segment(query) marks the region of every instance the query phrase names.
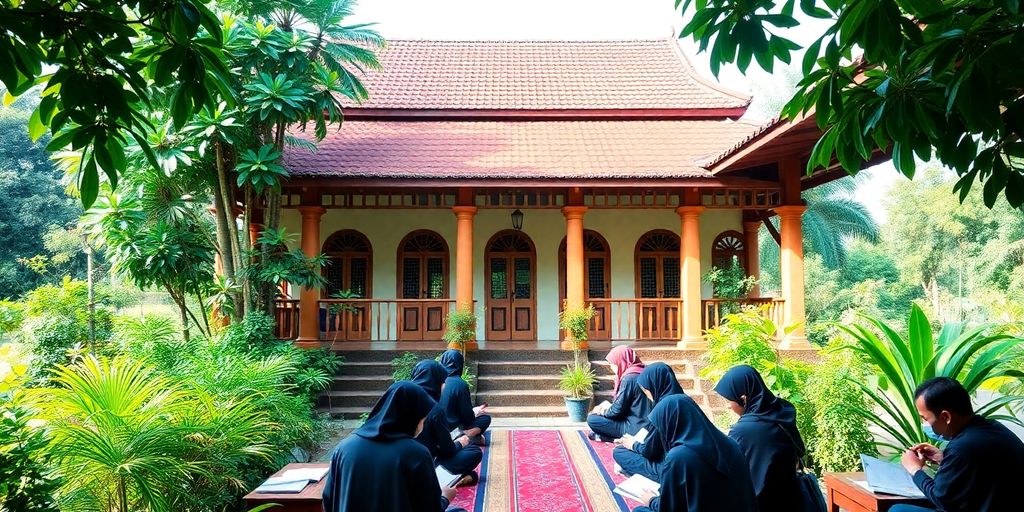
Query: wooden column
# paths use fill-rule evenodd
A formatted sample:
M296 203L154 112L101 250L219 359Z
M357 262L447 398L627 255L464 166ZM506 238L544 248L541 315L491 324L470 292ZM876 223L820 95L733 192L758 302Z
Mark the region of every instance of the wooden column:
M457 221L456 248L456 309L461 310L467 309L474 312L474 299L473 282L474 278L473 265L473 220L478 208L474 206L454 206L452 209ZM478 348L477 341L472 341L466 344L465 350L474 350Z
M707 349L702 333L701 258L700 227L699 218L704 209L704 206L681 206L676 210L681 218L680 279L683 312L682 319L680 348L696 350Z
M576 309L585 307L584 292L584 274L583 219L588 207L582 206L566 206L561 209L566 221L566 303L564 307L568 309ZM562 341L561 346L562 350L573 350L572 341L567 339ZM587 343L583 342L580 346L581 350L587 348ZM568 331L565 336L569 336Z
M319 331L319 306L320 290L313 288L303 287L300 292L299 315L299 337L295 345L306 348L316 348L320 346ZM321 251L320 228L321 219L326 210L319 206L298 206L302 218L301 239L301 247L304 255L311 258L317 256Z
M746 251L746 260L745 264L748 275L760 280L759 241L758 235L761 224L761 221L747 221L743 221L744 247ZM750 291L748 297L760 297L760 291L759 284L755 284Z
M774 210L780 216L781 232L780 268L781 293L784 300L783 311L783 328L798 325L781 341L780 348L790 350L812 349L807 340L805 330L804 273L802 239L802 215L806 209L806 205L779 206Z

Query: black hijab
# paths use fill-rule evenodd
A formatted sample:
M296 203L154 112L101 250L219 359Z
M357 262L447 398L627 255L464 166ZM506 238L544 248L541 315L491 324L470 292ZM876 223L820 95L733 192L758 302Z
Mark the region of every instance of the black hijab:
M656 405L664 398L671 395L680 394L684 394L671 367L664 363L660 362L656 362L646 366L637 378L637 384L650 392L653 399L653 403Z
M421 387L435 401L440 400L442 385L447 377L447 371L439 362L432 360L422 360L413 369L411 381Z
M354 434L369 440L389 441L413 436L420 421L424 419L435 405L435 401L419 386L408 381L401 381L392 384L376 403L367 420Z
M714 389L718 394L731 401L743 404L742 396L747 396L744 411L738 422L765 422L778 424L792 440L801 456L806 450L796 426L796 408L786 400L777 397L768 389L761 376L753 367L746 365L741 365L732 368L725 373Z
M464 356L459 350L451 349L441 353L439 362L447 371L449 377L461 377L463 373L464 363Z
M683 446L697 454L700 459L726 477L730 476L730 453L738 452L734 442L713 425L696 403L689 397L684 394L677 394L665 398L656 405L650 415L650 419L665 446L670 450L677 446ZM732 452L729 451L728 443L733 443Z

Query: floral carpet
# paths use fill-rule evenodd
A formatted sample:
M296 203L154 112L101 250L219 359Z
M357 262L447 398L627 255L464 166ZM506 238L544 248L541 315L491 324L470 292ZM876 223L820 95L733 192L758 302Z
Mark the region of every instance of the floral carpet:
M484 458L478 470L481 476L478 485L460 489L452 505L474 512L627 512L639 504L625 499L611 491L615 484L625 479L613 473L612 444L593 442L587 439L584 432L576 430L497 430L488 433L488 445L484 450Z

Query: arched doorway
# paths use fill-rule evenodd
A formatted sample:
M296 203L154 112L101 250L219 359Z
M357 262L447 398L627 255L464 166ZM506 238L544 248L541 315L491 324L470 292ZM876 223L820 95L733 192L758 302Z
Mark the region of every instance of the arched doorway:
M717 236L712 246L712 266L724 269L731 267L734 261L738 263L744 270L750 272L747 268L747 252L744 241L744 235L737 231L726 231Z
M610 298L610 251L608 242L598 233L592 230L584 230L583 238L584 256L584 299L594 306L595 316L591 323L589 335L590 340L606 340L610 339L609 323L610 319L610 303L602 301L595 301L591 299L605 299ZM559 250L559 302L561 308L564 303L566 296L566 239L563 237Z
M372 298L372 247L366 236L356 230L340 230L331 235L324 243L323 252L328 259L323 271L327 284L322 292L323 298ZM354 303L346 303L344 307L330 307L320 310L320 330L326 332L332 338L351 341L368 340L370 336L369 305Z
M398 275L397 283L398 310L399 325L398 332L399 340L440 340L444 331L444 322L448 306L446 301L449 291L449 256L448 247L444 239L435 232L427 230L418 230L408 234L399 244L397 262Z
M680 239L678 234L665 230L652 230L639 238L635 252L635 287L636 297L640 299L637 309L638 314L637 337L641 339L678 339L680 332L680 271Z
M536 254L534 245L528 236L519 231L507 230L495 234L488 242L485 249L486 281L486 340L491 341L514 340L534 340L536 336Z

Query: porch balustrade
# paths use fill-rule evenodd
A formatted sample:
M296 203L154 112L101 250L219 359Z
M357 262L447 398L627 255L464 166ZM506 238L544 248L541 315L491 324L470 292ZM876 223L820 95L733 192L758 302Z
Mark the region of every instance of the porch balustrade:
M784 320L784 300L780 298L767 297L766 298L718 299L708 299L702 300L703 307L702 322L703 320L702 331L718 327L721 323L723 316L740 311L744 307L754 307L761 308L762 315L773 322L779 330L778 337L782 335Z
M444 331L448 314L455 309L455 299L324 299L318 300L318 324L321 341L440 341ZM282 339L295 339L298 335L299 300L277 300L277 336Z
M595 316L591 322L591 337L595 340L623 341L678 340L682 323L682 312L683 300L676 298L646 298L642 299L592 298L587 301L595 308Z

